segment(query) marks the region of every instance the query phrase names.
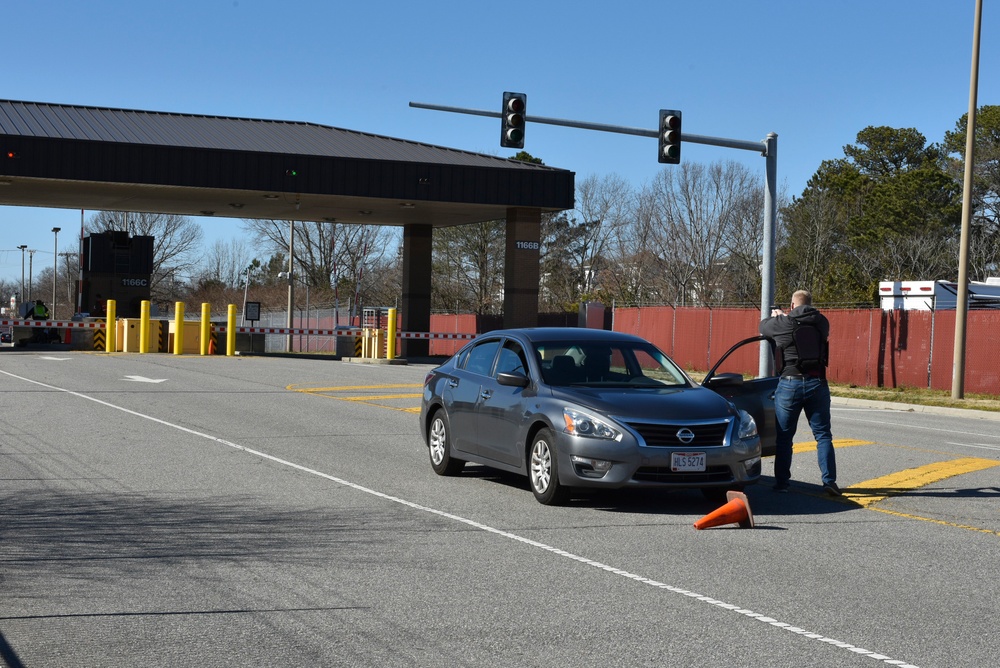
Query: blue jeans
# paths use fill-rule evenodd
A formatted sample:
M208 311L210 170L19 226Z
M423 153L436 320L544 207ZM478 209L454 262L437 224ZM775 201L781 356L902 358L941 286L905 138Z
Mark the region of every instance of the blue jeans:
M817 442L817 456L823 484L835 482L837 475L834 449L832 439L830 406L831 402L829 388L826 380L819 378L795 379L782 377L779 382L775 394L776 448L774 475L777 484L786 484L791 476L792 444L800 414L804 410L813 434Z

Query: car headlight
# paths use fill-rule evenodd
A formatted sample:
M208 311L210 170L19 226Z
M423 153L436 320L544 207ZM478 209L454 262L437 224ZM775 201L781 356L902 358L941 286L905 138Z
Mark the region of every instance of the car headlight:
M607 422L591 415L568 408L564 408L564 431L570 435L620 441L622 437L622 433Z
M757 426L753 417L746 411L740 410L739 415L740 421L738 431L738 438L742 440L751 440L758 437L758 433Z

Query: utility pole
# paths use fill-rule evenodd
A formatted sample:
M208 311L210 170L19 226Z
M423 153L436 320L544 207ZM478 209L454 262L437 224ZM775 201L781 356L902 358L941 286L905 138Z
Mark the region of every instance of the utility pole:
M54 235L54 259L52 285L52 293L51 316L53 319L57 319L56 312L57 308L56 304L57 294L58 257L58 234L61 229L60 227L53 227L52 231Z
M290 221L289 236L288 282L287 328L293 328L294 290L294 221ZM286 347L288 353L292 352L293 344L293 335L289 333L286 339Z
M676 149L679 156L681 143L692 143L759 152L766 160L766 185L763 218L764 223L762 256L761 319L768 317L774 300L776 227L777 134L772 132L758 142L688 134L680 131L680 112L672 110L661 110L659 125L663 124L664 111L677 118L676 135ZM662 126L655 130L579 121L525 115L520 119L524 124L530 122L631 135L658 138L658 151L663 151ZM499 112L411 102L409 107L497 118L504 124L507 107L511 94L505 93L503 109ZM761 341L759 355L759 376L770 376L773 372L773 359L767 342ZM523 130L519 138L523 139Z
M966 332L968 303L968 263L970 230L973 204L972 197L974 169L974 158L979 62L982 0L977 0L974 21L973 48L970 82L969 104L967 118L967 134L963 191L963 201L959 256L958 283L953 361L952 391L951 396L955 399L964 399L964 394L967 334Z

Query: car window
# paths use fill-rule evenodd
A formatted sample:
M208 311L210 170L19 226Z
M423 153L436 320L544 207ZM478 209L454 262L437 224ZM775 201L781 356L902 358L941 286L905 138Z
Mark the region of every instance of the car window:
M500 352L500 356L497 364L496 373L519 373L527 376L527 364L522 347L515 341L511 340L507 340Z
M542 371L542 378L549 385L581 385L602 386L615 385L640 386L686 386L690 383L684 373L668 358L651 344L628 342L609 342L593 343L546 342L535 346Z
M471 349L466 360L465 369L469 372L488 376L493 366L493 361L500 344L499 339L493 339L478 344Z
M473 346L469 345L462 350L456 354L455 368L464 369L466 365L468 358L470 352Z

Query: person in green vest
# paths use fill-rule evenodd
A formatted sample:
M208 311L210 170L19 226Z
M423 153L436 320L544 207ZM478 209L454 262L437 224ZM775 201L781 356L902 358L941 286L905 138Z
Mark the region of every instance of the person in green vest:
M34 305L33 312L33 318L36 320L46 320L50 317L49 309L45 305L42 300L36 300Z

